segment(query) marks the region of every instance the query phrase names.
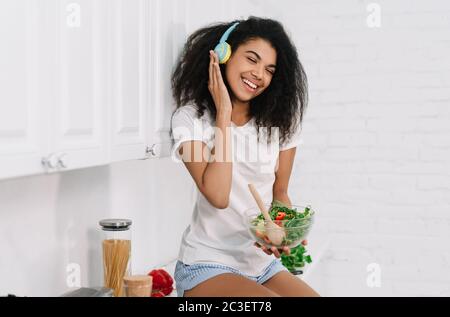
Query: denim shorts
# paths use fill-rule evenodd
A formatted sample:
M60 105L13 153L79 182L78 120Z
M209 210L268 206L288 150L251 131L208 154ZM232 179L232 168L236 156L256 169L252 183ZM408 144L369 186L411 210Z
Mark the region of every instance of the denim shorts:
M284 271L288 271L283 265L279 259L274 259L264 270L262 274L258 276L250 276L234 268L219 264L203 263L196 263L191 265L187 265L180 261L177 261L174 275L178 297L184 297L184 290L189 290L201 283L211 278L224 273L233 273L245 277L258 283L258 284L262 284L279 272Z

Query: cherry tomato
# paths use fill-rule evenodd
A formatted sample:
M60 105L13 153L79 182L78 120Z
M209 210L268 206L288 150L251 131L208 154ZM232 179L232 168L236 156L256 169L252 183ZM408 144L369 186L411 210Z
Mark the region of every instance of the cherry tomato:
M285 218L286 214L285 212L278 212L278 213L275 219L278 220L283 220Z

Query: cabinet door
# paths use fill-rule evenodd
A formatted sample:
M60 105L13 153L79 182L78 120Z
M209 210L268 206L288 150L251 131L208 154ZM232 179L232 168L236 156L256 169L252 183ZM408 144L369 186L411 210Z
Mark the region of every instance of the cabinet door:
M52 125L51 140L51 151L57 154L61 158L59 170L64 170L106 164L107 158L106 124L107 120L106 98L106 26L105 21L106 0L58 0L54 2L55 7L54 50L48 54L54 54L54 80L50 83L54 84L54 96L51 114Z
M170 135L170 122L172 113L175 108L171 88L171 75L176 63L178 56L182 49L187 37L187 14L186 7L190 5L187 1L173 0L158 0L150 2L151 30L151 42L149 48L151 61L149 65L150 69L150 84L148 89L150 93L148 121L149 123L149 149L152 150L149 154L150 158L165 157L170 155L171 140Z
M41 158L47 153L48 148L47 131L48 123L46 97L41 85L47 78L46 65L43 60L39 64L38 61L42 55L40 45L44 42L42 16L37 12L45 12L46 2L27 0L1 0L0 5L0 140L0 178L4 178L28 175L42 172Z
M115 161L146 158L146 110L147 68L146 47L148 31L147 12L148 3L153 1L135 0L108 0L111 10L109 28L111 30L109 52L111 52L109 68L111 71L110 76L109 94L112 98L109 103L112 110L110 119L111 125L111 141L110 156L111 162Z

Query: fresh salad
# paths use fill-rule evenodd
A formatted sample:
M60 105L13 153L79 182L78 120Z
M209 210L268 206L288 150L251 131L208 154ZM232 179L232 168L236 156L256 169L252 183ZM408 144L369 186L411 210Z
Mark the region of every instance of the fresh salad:
M286 236L283 240L281 246L288 246L306 236L310 228L313 213L310 206L308 206L301 212L295 208L291 209L279 201L274 200L270 208L269 213L270 217L276 224L285 229ZM296 272L299 268L303 268L306 263L311 263L312 261L311 256L306 254L307 252L305 246L300 244L290 249L292 254L288 255L282 254L281 259L283 265L291 272ZM251 222L256 235L259 237L264 236L265 226L264 216L260 214ZM266 242L270 242L265 239Z

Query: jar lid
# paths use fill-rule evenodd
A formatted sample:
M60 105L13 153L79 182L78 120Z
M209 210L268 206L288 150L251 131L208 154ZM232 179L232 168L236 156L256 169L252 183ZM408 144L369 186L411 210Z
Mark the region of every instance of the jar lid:
M123 231L128 230L132 223L132 221L128 219L104 219L100 221L99 222L100 226L102 226L102 229L108 231Z

